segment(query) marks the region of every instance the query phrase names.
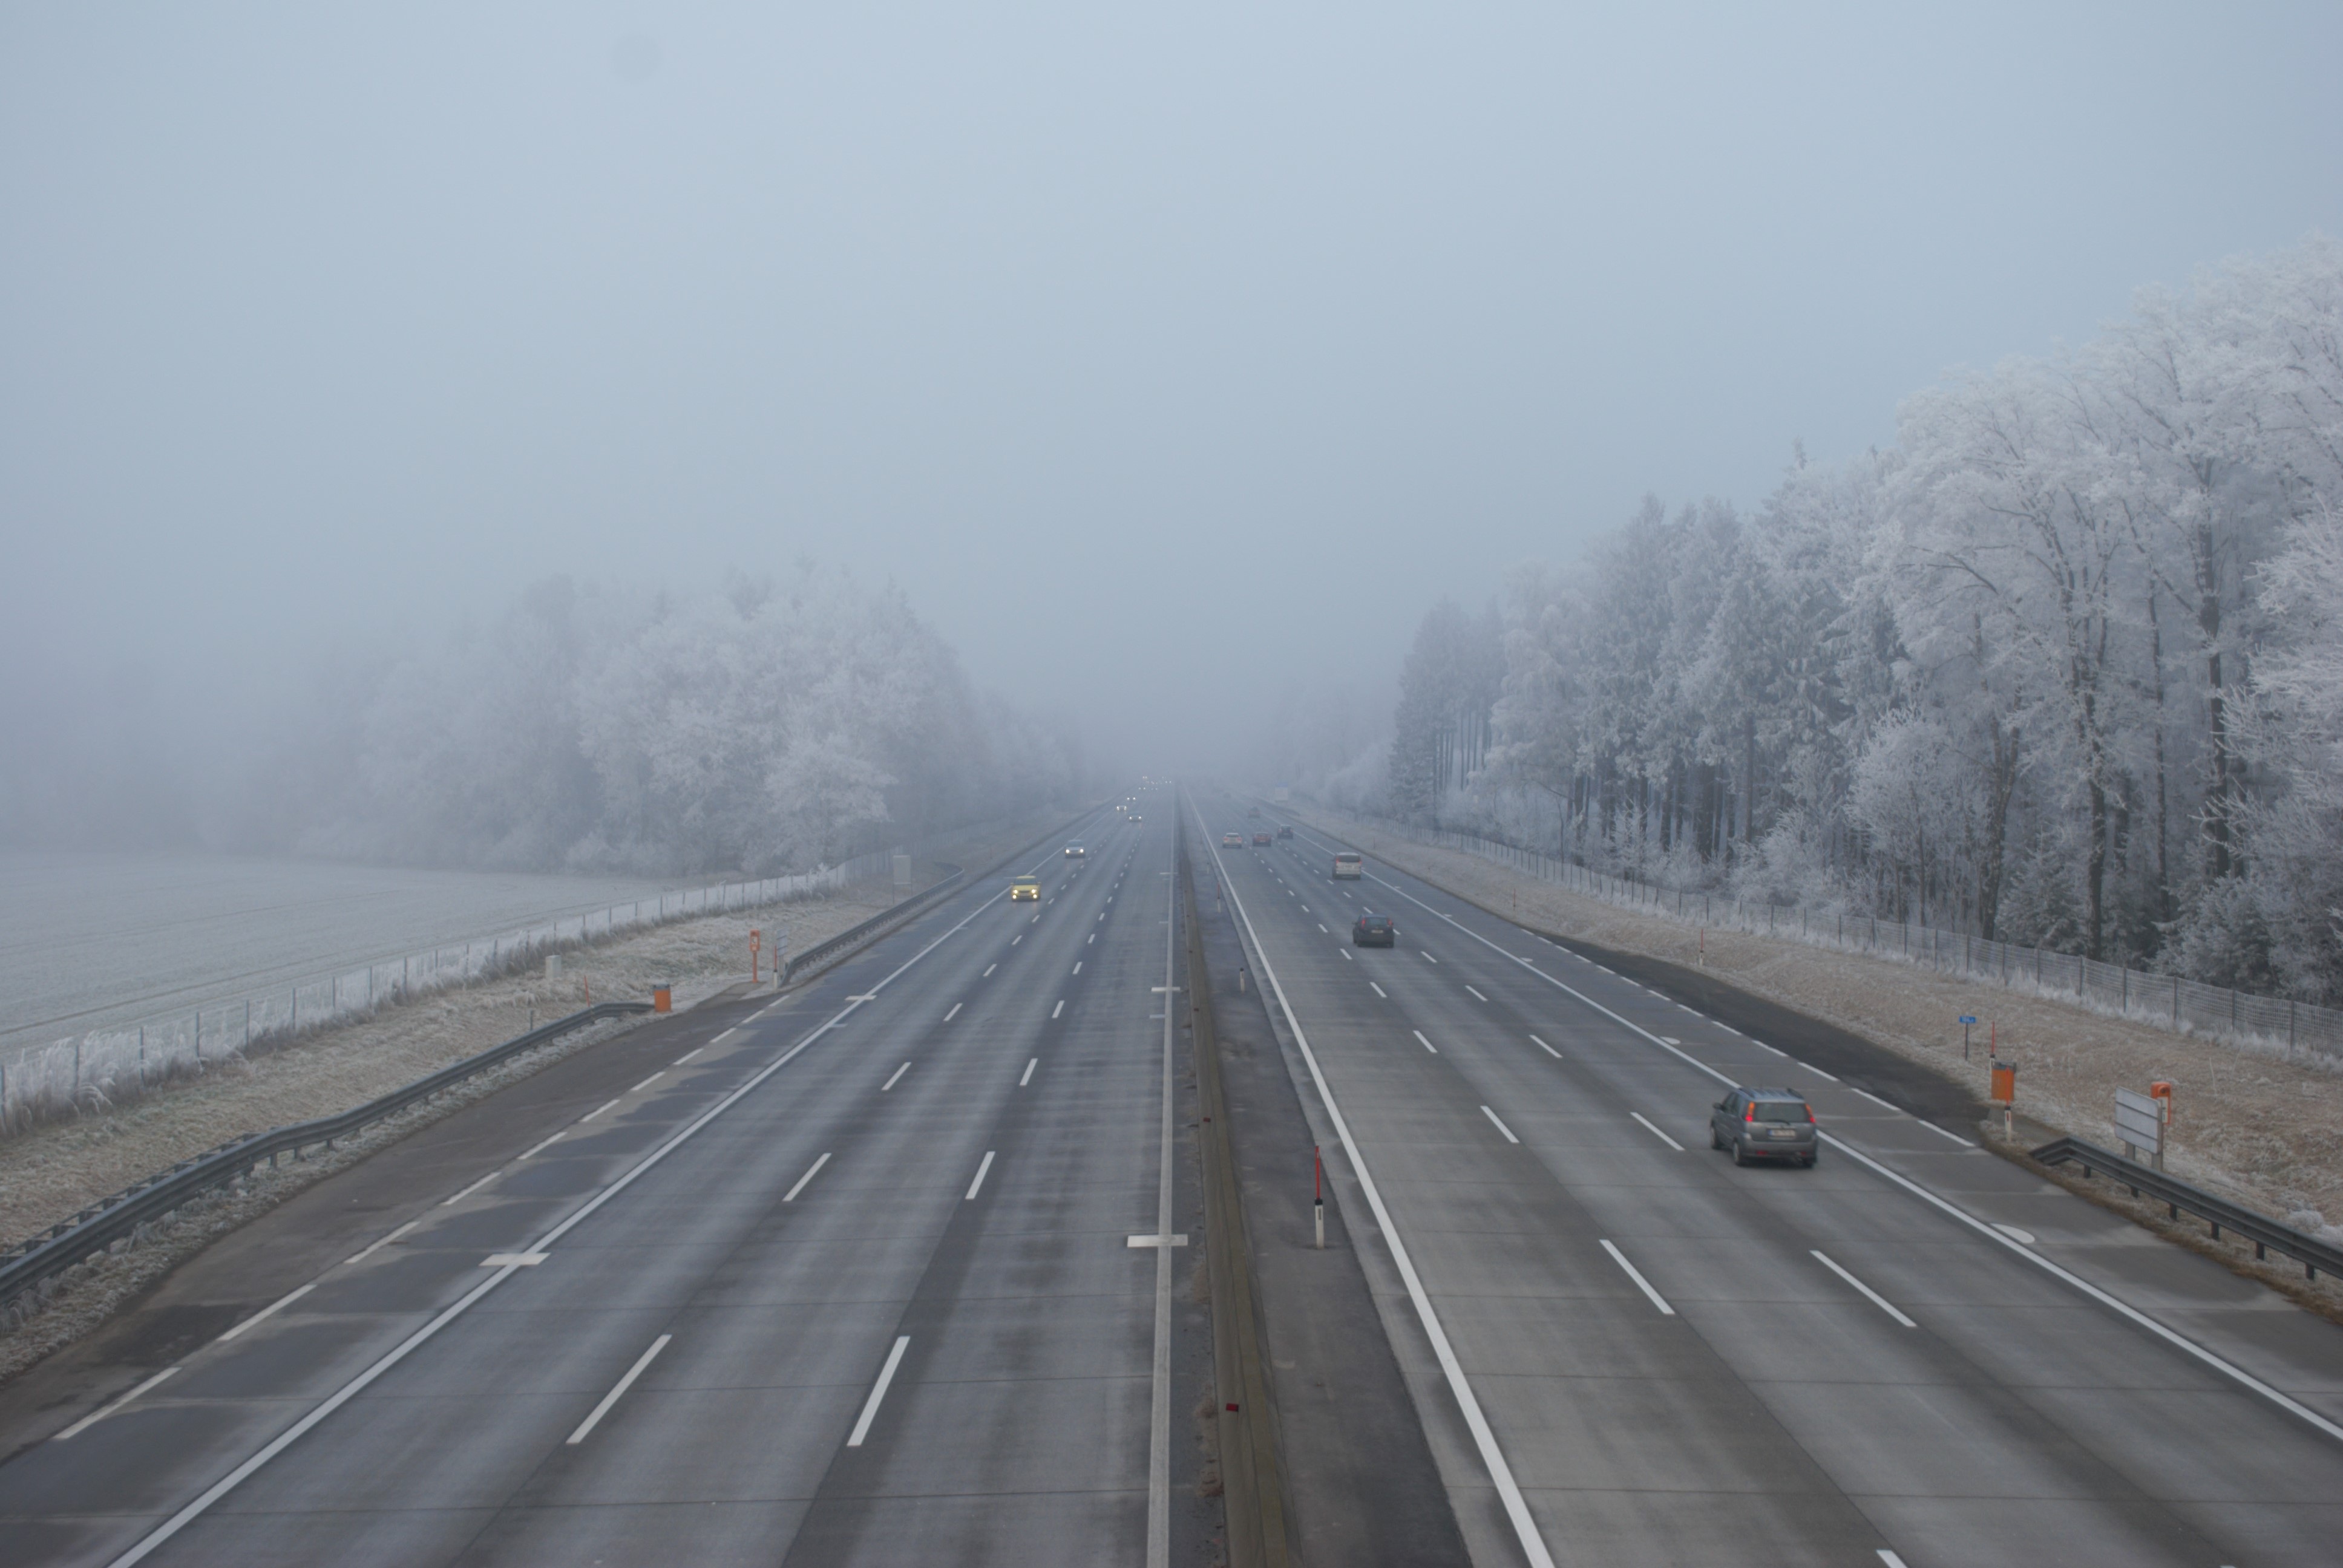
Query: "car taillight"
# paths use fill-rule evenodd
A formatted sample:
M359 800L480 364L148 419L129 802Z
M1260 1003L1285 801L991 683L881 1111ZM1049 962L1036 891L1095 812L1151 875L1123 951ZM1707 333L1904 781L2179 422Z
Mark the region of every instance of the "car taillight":
M1746 1107L1745 1111L1745 1121L1754 1123L1756 1120L1754 1102Z
M1810 1106L1803 1107L1805 1113L1805 1119L1809 1123L1813 1123L1815 1120Z

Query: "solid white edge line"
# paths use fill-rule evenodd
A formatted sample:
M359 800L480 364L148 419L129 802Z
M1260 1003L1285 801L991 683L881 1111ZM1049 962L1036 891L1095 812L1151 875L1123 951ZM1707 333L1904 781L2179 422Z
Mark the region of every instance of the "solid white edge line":
M910 1340L907 1334L897 1337L846 1444L850 1449L861 1446Z
M1654 1135L1668 1144L1671 1149L1682 1152L1684 1147L1639 1112L1630 1111L1631 1117L1643 1125Z
M830 1151L824 1151L782 1198L782 1203L792 1202L799 1194L815 1177L831 1157Z
M660 1334L564 1442L567 1446L579 1444L649 1365L671 1341L671 1334Z
M1663 1315L1676 1316L1674 1310L1613 1242L1607 1239L1602 1239L1599 1243Z
M995 1156L995 1151L986 1151L977 1172L965 1195L964 1201L972 1201L977 1197Z
M1901 1112L1901 1109L1877 1096L1850 1085L1852 1091L1892 1111Z
M1835 1135L1818 1131L1818 1138L1908 1192L2015 1255L2040 1268L2139 1327L2338 1441L2343 1441L2343 1427L2129 1304L2008 1237L1919 1183L1861 1152ZM1665 1042L1554 976L1534 969L1531 971L1592 1009L1662 1048L1727 1087L1735 1087L1734 1079ZM1496 944L1400 888L1377 877L1379 882L1493 950L1503 951Z
M1026 1087L1029 1083L1038 1064L1038 1057L1029 1060L1028 1065L1019 1081L1019 1088Z
M381 1248L397 1240L417 1227L422 1221L410 1221L373 1242L344 1261L345 1265L357 1263Z
M1842 1266L1818 1250L1810 1249L1810 1254L1905 1328L1917 1328L1915 1322Z
M1926 1121L1916 1119L1921 1126L1966 1148L1975 1148L1978 1146L1973 1141Z
M108 1568L129 1568L145 1559L260 1468L362 1392L514 1273L520 1265L503 1265L250 1457L111 1562ZM747 1080L578 1208L526 1251L540 1253L663 1161L667 1156L755 1090L862 1004L857 1000ZM965 928L1006 894L1004 890L986 900L960 921L941 933L870 988L872 997Z
M889 1091L912 1064L907 1060L890 1077L882 1086L881 1093Z
M1288 1023L1320 1098L1386 1244L1404 1287L1524 1553L1534 1568L1553 1568L1553 1559L1441 1322L1312 1049L1244 908L1208 834L1205 847L1218 868L1266 979Z
M1803 1060L1793 1059L1794 1064L1815 1073L1834 1082L1841 1081L1836 1076Z
M1521 1141L1490 1107L1484 1104L1481 1108L1487 1118L1507 1140L1511 1143L1517 1144Z
M1550 1055L1558 1060L1562 1059L1561 1053L1536 1035L1532 1034L1527 1037Z
M70 1440L90 1426L116 1412L181 1370L178 1366L174 1365L156 1373L116 1398L56 1433L50 1441L58 1442Z

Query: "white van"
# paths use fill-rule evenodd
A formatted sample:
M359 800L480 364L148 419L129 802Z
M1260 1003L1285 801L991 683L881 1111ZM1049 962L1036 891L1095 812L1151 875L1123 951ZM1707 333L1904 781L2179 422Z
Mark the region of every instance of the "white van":
M1333 857L1332 877L1336 879L1358 879L1363 877L1363 859L1359 853L1349 851L1337 851Z

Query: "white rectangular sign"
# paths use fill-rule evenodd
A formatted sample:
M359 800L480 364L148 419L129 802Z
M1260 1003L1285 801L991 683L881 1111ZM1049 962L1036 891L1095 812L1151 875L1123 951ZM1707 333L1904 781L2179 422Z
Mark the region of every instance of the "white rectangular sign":
M2160 1153L2163 1125L2160 1102L2152 1097L2119 1088L2117 1091L2116 1124L2120 1140L2137 1147L2142 1154L2152 1156Z

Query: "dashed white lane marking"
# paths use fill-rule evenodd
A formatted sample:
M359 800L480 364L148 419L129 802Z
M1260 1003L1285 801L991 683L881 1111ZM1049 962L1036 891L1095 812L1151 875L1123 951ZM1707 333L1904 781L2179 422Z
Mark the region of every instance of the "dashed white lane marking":
M1677 1037L1656 1037L1664 1044L1670 1046L1680 1046L1682 1042Z
M1463 988L1477 1000L1486 1002L1489 999L1469 984Z
M580 1124L593 1121L620 1103L622 1097L608 1101L580 1118Z
M641 1091L664 1076L667 1070L659 1070L648 1077L630 1089L628 1093L631 1094Z
M1327 927L1322 922L1319 922L1319 928L1322 934L1331 934Z
M1481 1108L1487 1118L1507 1140L1511 1143L1519 1144L1520 1141L1489 1106L1484 1104Z
M533 1157L564 1136L568 1129L560 1130L524 1152L518 1159L526 1160Z
M1804 1061L1793 1059L1795 1064L1808 1070L1818 1074L1834 1082L1841 1081L1835 1075Z
M680 1066L689 1061L700 1054L707 1048L703 1046L693 1050L678 1058L672 1062L670 1066Z
M1528 1038L1557 1060L1561 1059L1561 1053L1534 1034L1530 1034Z
M1631 1111L1631 1117L1661 1140L1675 1151L1683 1151L1683 1146L1639 1112Z
M882 1086L881 1093L890 1091L895 1084L908 1070L911 1063L907 1060L890 1077Z
M1810 1250L1811 1255L1900 1324L1907 1328L1917 1327L1912 1320L1845 1269L1818 1250Z
M1906 1563L1893 1551L1886 1548L1878 1548L1876 1553L1885 1568L1906 1568Z
M909 1342L909 1336L899 1336L895 1341L882 1369L847 1442L848 1447L861 1447Z
M710 1040L708 1044L711 1046L719 1044L738 1031L738 1026L727 1029Z
M2036 1238L2032 1233L2015 1226L1995 1221L1992 1228L2005 1236L2023 1245L2031 1245L2036 1241Z
M661 1333L566 1439L566 1445L578 1445L587 1437L609 1410L671 1341L672 1335Z
M65 1441L71 1439L90 1426L119 1411L178 1372L180 1368L173 1366L165 1369L141 1382L119 1397L59 1432L52 1441Z
M942 1021L949 1022L955 1017L964 1005L964 1003L956 1001L944 1016Z
M1379 984L1371 980L1370 983L1371 989L1374 990L1378 996L1388 1000L1387 993L1383 990Z
M1973 1148L1977 1147L1973 1141L1927 1121L1920 1121L1918 1124L1966 1148Z
M803 1176L790 1188L782 1200L784 1203L792 1201L827 1163L831 1157L830 1152L824 1151L815 1161Z
M1072 974L1079 975L1082 967L1082 961L1079 961L1073 966Z
M1038 1064L1038 1057L1030 1060L1028 1064L1019 1081L1019 1088L1028 1086Z
M439 1206L451 1206L476 1192L505 1172L502 1168L481 1178L442 1201Z
M1056 1019L1061 1014L1064 1004L1062 998L1054 1006L1051 1016L1052 1020Z
M1418 1040L1430 1053L1438 1054L1437 1048L1433 1045L1420 1030L1411 1030Z
M232 1341L254 1326L270 1317L302 1297L311 1292L315 1288L315 1282L299 1287L254 1315L241 1322L218 1336L215 1342L223 1343Z
M995 1151L988 1151L983 1157L974 1179L967 1191L964 1201L972 1201L977 1197L995 1156Z
M1012 946L1016 945L1021 941L1024 933L1019 933L1017 936L1013 937L1011 945Z
M1093 945L1096 940L1096 936L1094 932L1086 939L1086 945Z
M1439 960L1427 951L1419 949L1420 953L1428 961L1437 965Z
M1345 961L1353 961L1352 955L1347 950L1337 949Z
M994 963L988 966L980 978L989 978L997 970L998 964Z
M417 1228L420 1221L410 1221L370 1244L344 1261L346 1264L353 1264L362 1261L375 1251Z
M1663 1315L1674 1316L1674 1311L1624 1254L1610 1240L1604 1239L1599 1242L1604 1249L1659 1311Z

